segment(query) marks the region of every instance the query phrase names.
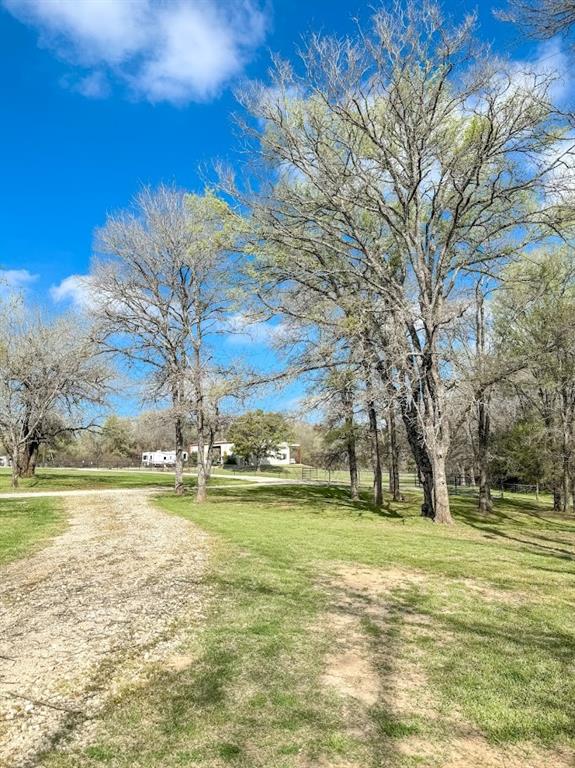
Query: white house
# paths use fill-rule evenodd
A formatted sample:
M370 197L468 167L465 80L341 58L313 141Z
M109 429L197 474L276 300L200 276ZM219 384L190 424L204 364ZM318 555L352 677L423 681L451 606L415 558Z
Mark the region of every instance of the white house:
M223 441L219 442L214 442L212 449L212 459L214 464L221 464L225 463L226 459L233 454L233 443ZM189 451L191 456L195 455L197 461L198 448L197 444L192 444ZM204 455L207 456L208 449L206 445L204 448Z
M1 455L0 458L0 467L7 467L11 466L11 461L10 457L5 455Z
M300 448L299 444L290 444L284 442L279 444L278 451L262 459L261 464L271 466L279 466L300 463ZM212 450L213 464L221 464L225 463L226 459L234 454L234 444L226 441L214 442ZM198 445L193 443L190 447L190 456L198 453ZM238 464L244 464L243 460L237 457ZM207 445L204 450L207 456Z
M159 467L174 466L176 462L176 450L168 451L161 451L149 451L142 454L141 465L149 467ZM183 455L183 460L187 461L188 457L188 453L184 450Z

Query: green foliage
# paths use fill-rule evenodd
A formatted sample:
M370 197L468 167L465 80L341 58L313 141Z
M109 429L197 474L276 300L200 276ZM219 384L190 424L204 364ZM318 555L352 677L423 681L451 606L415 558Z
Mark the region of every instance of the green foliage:
M503 284L494 303L495 332L500 354L518 367L515 382L520 389L531 428L526 430L527 423L521 423L504 438L500 447L506 448L507 463L519 465L522 474L540 479L543 468L546 480L561 490L565 509L568 503L566 490L575 473L575 263L571 250L564 246L527 252L521 260L508 266L503 275Z
M291 439L292 432L289 424L280 413L267 413L260 409L242 415L234 421L228 433L229 439L234 445L234 453L247 461L253 461L258 467L265 457L278 452L280 444Z
M505 430L501 430L494 435L492 443L492 451L491 473L495 482L516 478L522 482L528 484L540 483L552 474L552 458L546 448L544 429L540 419L532 414L515 422Z
M242 223L241 218L234 215L228 204L209 190L202 195L188 193L185 197L185 202L189 217L188 227L193 239L193 246L190 250L190 258L195 268L200 267L201 274L206 266L205 262L208 255L223 253L231 249Z
M512 264L504 271L502 288L498 293L494 305L495 329L500 346L505 348L505 355L525 360L530 370L536 372L538 385L550 385L554 387L565 381L570 382L575 379L575 263L571 250L563 247L530 252L519 261Z
M102 439L104 452L116 457L129 457L134 449L134 441L132 425L128 419L123 419L113 414L107 418L102 428Z

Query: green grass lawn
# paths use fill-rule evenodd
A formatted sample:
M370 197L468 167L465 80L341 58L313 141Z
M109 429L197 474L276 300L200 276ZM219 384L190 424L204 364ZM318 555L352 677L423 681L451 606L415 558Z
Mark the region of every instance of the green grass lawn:
M261 768L446 766L458 745L461 766L539 766L547 768L571 765L575 743L575 560L575 520L554 516L548 507L528 499L496 501L494 513L486 520L476 514L472 499L454 498L455 527L438 527L416 516L416 499L375 513L366 502L352 506L337 487L261 487L221 489L202 506L169 496L159 501L167 511L185 516L213 535L213 559L208 578L213 594L209 619L199 633L191 627L188 652L193 660L187 669L153 668L146 683L124 693L107 710L88 746L71 754L55 749L41 764L54 768L108 765L118 768L256 766ZM325 682L324 674L351 625L354 645L367 658L379 692L376 701L364 702Z
M20 479L18 491L79 490L86 489L121 488L174 487L174 475L172 471L166 471L92 470L59 469L42 468L37 470L35 477ZM0 491L11 491L11 469L0 469ZM195 477L191 473L185 475L185 484L188 489L195 487ZM234 484L233 478L220 478L212 482L218 485Z
M247 467L228 465L222 467L218 466L213 469L214 473L233 476L238 474L269 477L276 477L282 479L302 479L302 465L264 466L258 471L251 467ZM349 473L342 472L342 476L349 482ZM334 473L334 477L339 475L341 473Z
M30 553L36 547L61 530L65 524L65 516L57 499L39 498L37 499L6 499L0 500L0 566L12 560Z
M277 477L281 479L289 479L302 480L302 465L287 465L285 466L265 466L258 472L252 468L233 467L227 466L214 468L214 473L232 476L240 474L260 475L266 477ZM311 467L306 468L311 470L311 479L325 481L331 480L332 483L349 485L349 471L344 469L330 471ZM371 487L373 483L373 472L368 469L360 469L359 474L360 484L367 487ZM400 481L403 488L414 488L414 472L405 472L400 474ZM384 482L387 482L387 470L384 470Z

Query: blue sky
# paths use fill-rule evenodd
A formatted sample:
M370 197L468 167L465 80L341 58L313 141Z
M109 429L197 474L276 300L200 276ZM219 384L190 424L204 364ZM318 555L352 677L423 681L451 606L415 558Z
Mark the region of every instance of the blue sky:
M353 0L177 0L159 5L155 0L0 0L0 89L3 107L0 128L1 206L0 265L13 285L24 287L31 299L44 305L49 312L64 310L74 297L72 275L85 274L89 266L94 228L103 224L107 212L127 205L141 183L172 182L198 192L202 187L197 168L219 158L238 163L238 143L230 117L237 108L231 90L241 77L266 78L270 49L292 59L303 34L313 31L342 34L353 29L353 16L367 21L374 4ZM480 35L514 58L556 56L561 66L564 58L555 44L543 51L522 48L516 31L492 18L490 2L480 3ZM292 405L302 388L294 384L280 396L275 394L262 402L268 406ZM246 351L255 363L271 362L271 353L257 345L245 345L245 351L235 342L233 353ZM444 5L457 18L476 7L476 3L455 0Z

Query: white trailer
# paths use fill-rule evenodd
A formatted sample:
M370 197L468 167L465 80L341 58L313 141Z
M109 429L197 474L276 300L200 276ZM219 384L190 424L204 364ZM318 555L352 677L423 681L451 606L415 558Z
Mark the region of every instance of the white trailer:
M160 451L149 451L142 454L141 465L147 467L162 467L175 466L176 460L176 450L166 451L158 450ZM183 453L183 461L186 462L188 458L188 454L185 450Z

